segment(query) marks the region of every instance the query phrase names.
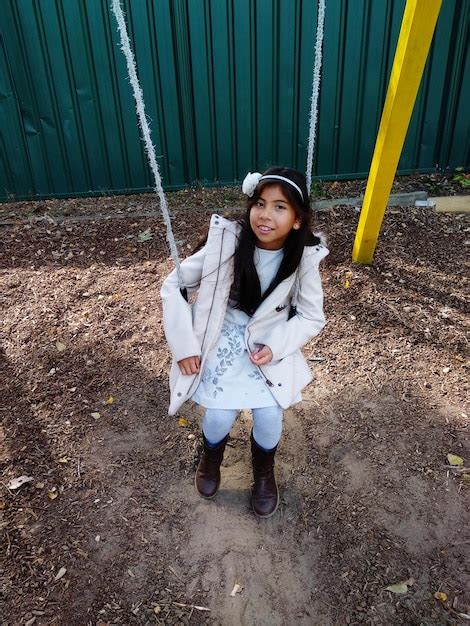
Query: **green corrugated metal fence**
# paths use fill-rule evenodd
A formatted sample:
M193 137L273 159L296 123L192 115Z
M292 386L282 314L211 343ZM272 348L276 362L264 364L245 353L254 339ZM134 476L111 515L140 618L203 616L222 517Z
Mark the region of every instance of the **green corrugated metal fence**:
M127 0L123 1L165 186L168 190L196 183L214 185L239 181L246 172L279 163L305 169L317 0ZM0 0L0 82L0 199L58 196L150 190L151 180L139 136L133 102L114 22L107 0ZM325 179L366 176L369 167L404 7L405 0L327 0L324 57L315 176ZM398 171L433 171L469 163L469 130L470 72L468 50L470 0L445 0Z

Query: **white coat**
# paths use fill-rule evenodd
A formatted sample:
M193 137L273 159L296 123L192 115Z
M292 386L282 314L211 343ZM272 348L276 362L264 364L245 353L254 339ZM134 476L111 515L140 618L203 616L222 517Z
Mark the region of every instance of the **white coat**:
M180 293L176 271L172 271L163 283L161 290L164 330L173 358L170 376L170 396L169 414L174 415L185 401L190 398L198 386L208 355L217 343L224 319L233 278L233 258L241 226L234 222L213 214L211 220L207 243L202 249L182 262L181 267L183 278L189 294L198 290L196 301L192 307ZM261 345L269 346L273 354L272 362L258 367L272 394L281 407L288 408L298 394L312 379L311 371L300 350L311 338L319 333L325 324L323 309L323 294L319 271L319 262L329 253L323 243L316 246L306 246L297 272L282 281L260 305L248 322L245 333L246 349L251 352ZM183 375L176 363L182 359L197 355L201 357L200 372L193 375ZM296 314L288 320L294 289Z

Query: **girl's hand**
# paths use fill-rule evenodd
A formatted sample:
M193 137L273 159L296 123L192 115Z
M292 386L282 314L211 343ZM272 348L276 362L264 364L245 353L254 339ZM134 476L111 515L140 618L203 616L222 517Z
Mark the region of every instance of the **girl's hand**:
M199 372L200 364L200 356L192 356L178 361L178 365L180 368L182 374L187 375L197 374Z
M259 365L264 365L268 363L272 360L273 356L271 349L267 346L264 346L254 351L250 354L250 359L254 364Z

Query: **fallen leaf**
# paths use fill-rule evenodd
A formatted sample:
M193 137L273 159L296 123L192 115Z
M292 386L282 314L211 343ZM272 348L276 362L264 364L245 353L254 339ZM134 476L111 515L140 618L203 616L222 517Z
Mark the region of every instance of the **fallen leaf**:
M408 592L408 588L414 583L414 579L409 579L409 580L394 584L388 586L384 589L393 593L398 594L404 594Z
M241 593L241 592L243 588L239 583L235 583L235 584L230 594L231 597L234 597L237 593Z
M443 602L447 601L448 597L446 593L440 592L435 592L433 595L435 599L439 600L439 601Z
M43 489L45 487L45 483L42 482L38 482L34 485L36 489Z
M149 241L153 239L153 235L151 232L150 227L142 232L138 233L137 240L139 243L143 243Z
M15 490L25 484L33 481L35 479L32 477L23 475L17 478L13 479L7 484L7 488L11 490Z
M463 466L464 464L464 459L461 457L450 453L447 455L447 459L450 465L457 466Z
M182 417L180 419L179 417L178 423L180 427L184 427L188 426L189 423L187 419Z
M56 348L58 352L62 352L66 350L67 345L61 342L56 342Z
M58 495L57 491L49 491L47 495L50 500L54 500L56 499Z
M100 419L101 416L99 412L93 412L90 414L92 418L96 420Z
M156 605L153 609L154 612L157 616L160 613L162 609L161 609L160 605Z
M70 461L69 460L65 455L64 457L62 457L58 459L58 463L65 464L66 464Z
M0 510L5 510L7 507L6 502L2 500L0 500Z
M113 396L109 396L107 400L104 402L108 405L109 405L113 404L114 400Z
M55 582L59 580L65 575L67 570L66 569L65 567L61 567L56 575L54 579L54 583Z

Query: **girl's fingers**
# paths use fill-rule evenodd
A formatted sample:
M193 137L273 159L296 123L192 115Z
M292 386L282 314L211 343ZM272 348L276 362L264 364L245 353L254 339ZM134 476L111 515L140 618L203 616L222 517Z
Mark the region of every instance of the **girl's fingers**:
M263 365L269 363L272 359L272 353L271 349L267 346L262 346L264 347L258 349L251 353L250 358L252 362L258 365Z
M257 355L256 355L259 360L264 359L267 357L271 358L272 357L272 353L269 347L267 346L263 346L257 353Z
M195 361L195 357L191 357L188 359L187 372L189 374L193 374L197 373L197 366Z
M271 349L267 346L263 346L259 354L262 358L268 358L270 361L272 358L272 353Z
M178 364L183 375L190 375L195 374L199 372L200 360L200 356L193 356L180 360Z

